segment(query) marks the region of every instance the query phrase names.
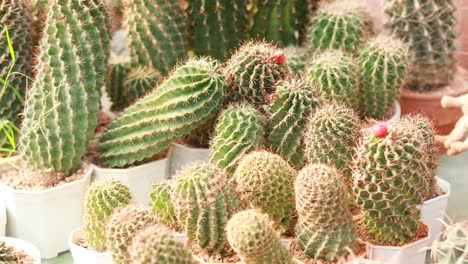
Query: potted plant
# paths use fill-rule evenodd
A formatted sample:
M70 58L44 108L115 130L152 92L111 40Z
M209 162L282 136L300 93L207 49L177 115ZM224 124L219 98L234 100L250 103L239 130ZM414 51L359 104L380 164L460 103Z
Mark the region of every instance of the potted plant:
M19 239L10 237L0 237L0 262L7 263L13 263L36 264L41 264L41 256L39 250L32 244L24 240Z

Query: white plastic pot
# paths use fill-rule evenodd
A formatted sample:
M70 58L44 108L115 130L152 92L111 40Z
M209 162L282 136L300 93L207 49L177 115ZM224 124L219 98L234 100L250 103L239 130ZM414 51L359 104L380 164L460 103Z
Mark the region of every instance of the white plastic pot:
M6 209L5 204L3 199L0 199L0 237L4 237L6 233L6 226L7 222Z
M41 262L41 257L39 249L31 243L27 241L20 239L9 237L0 237L0 241L4 241L6 245L15 249L15 250L22 251L34 259L34 264L40 264Z
M60 252L68 251L68 236L71 231L80 226L82 207L82 201L89 185L92 173L92 167L90 166L83 178L66 184L40 191L35 191L15 190L0 182L0 196L5 202L7 214L7 235L29 241L38 247L43 258L48 259L56 257ZM0 164L0 172L12 169L10 161L16 164L20 161L19 156L15 158L1 161Z
M121 169L105 168L101 168L95 165L94 165L94 181L98 181L110 179L120 180L123 183L128 186L131 191L134 201L141 204L148 204L150 194L152 190L152 184L158 183L167 178L168 172L168 166L169 160L167 158L156 161L133 167Z
M112 258L110 252L96 252L86 248L81 247L78 243L84 236L82 229L75 229L70 233L69 240L69 245L72 256L75 264L113 264Z
M383 121L388 125L392 124L399 120L401 117L401 106L399 102L397 101L395 101L394 110L394 112L392 116L387 120L381 120ZM372 125L362 128L362 132L366 132L372 129L373 125Z
M202 162L210 160L210 150L206 148L192 148L180 144L174 143L172 144L170 160L171 165L170 166L169 175L173 175L177 170L186 165L196 162Z

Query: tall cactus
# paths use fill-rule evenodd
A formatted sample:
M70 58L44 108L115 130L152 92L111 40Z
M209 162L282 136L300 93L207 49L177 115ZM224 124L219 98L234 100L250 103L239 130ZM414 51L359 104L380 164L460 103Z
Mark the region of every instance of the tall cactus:
M118 118L111 124L101 139L100 146L101 158L105 165L112 167L123 167L141 161L165 150L174 140L187 134L218 111L223 101L225 84L217 63L208 59L197 59L189 61L175 70L161 85L144 97L139 99L135 104L124 110Z

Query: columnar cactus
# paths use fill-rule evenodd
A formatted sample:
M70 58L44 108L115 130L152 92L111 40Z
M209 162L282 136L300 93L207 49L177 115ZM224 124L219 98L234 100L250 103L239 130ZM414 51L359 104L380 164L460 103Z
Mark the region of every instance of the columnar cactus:
M156 0L123 0L126 7L124 18L124 26L127 31L133 66L149 66L159 71L162 75L166 75L180 61L184 61L188 58L187 47L188 31L183 11L179 5L178 1Z
M162 78L161 74L156 70L150 67L136 67L129 71L126 77L124 82L125 92L123 95L126 99L127 103L126 107L131 104L138 99L143 96L149 91L156 87Z
M348 253L347 248L354 248L356 236L351 214L348 208L347 193L347 188L343 179L336 169L324 164L311 164L301 170L295 183L296 197L296 207L298 214L298 221L296 228L297 245L301 248L306 255L313 259L322 259L331 261Z
M214 253L224 255L231 253L226 237L225 228L227 222L232 215L241 209L241 204L237 196L232 187L228 184L227 180L222 171L207 163L200 163L185 168L179 171L176 175L173 190L171 195L179 228L185 231L189 240L194 242L200 247L210 253Z
M129 188L120 182L112 180L95 183L89 188L85 197L83 217L83 228L85 240L88 246L93 250L99 252L106 251L106 225L112 213L116 211L119 207L127 205L131 203L132 197Z
M286 57L286 64L291 75L301 76L304 72L306 67L307 55L307 49L301 47L293 46L289 46L283 49Z
M109 76L107 86L107 93L112 103L112 110L116 111L121 110L128 105L127 98L124 96L126 89L124 82L128 73L130 70L130 57L126 56L111 56L109 64Z
M282 231L286 231L289 228L292 214L294 210L294 183L296 176L296 172L284 159L277 155L266 151L254 151L244 156L239 163L237 168L233 176L236 191L246 208L255 208L268 215L275 223L275 227Z
M362 79L360 93L360 113L361 117L377 119L381 119L393 109L395 101L399 99L400 91L406 78L409 61L409 47L399 39L386 35L380 35L369 41L364 47L360 53L358 60Z
M274 95L269 110L269 116L267 124L267 144L293 164L298 168L302 166L304 161L303 148L303 131L307 121L310 116L312 111L319 106L318 94L315 92L315 88L310 85L308 80L302 79L293 79L279 84Z
M7 264L12 264L16 263L15 257L13 254L12 250L9 246L8 247L4 241L0 241L0 263Z
M283 245L279 235L276 232L269 224L269 219L267 215L264 215L255 210L251 209L240 212L234 215L229 221L227 225L227 236L230 244L234 250L240 257L243 263L251 264L275 263L280 264L288 264L292 263L293 258L286 248Z
M263 130L261 114L251 106L245 105L233 105L223 112L220 117L215 130L215 136L211 144L211 162L219 168L224 170L229 173L233 173L239 160L248 152L255 149L263 144L263 140L264 130Z
M468 263L468 222L461 222L451 225L447 226L445 232L444 230L443 239L439 242L440 241L435 241L432 247L431 254L434 261L433 263L444 264L461 264Z
M149 205L153 210L159 221L164 224L170 226L176 226L176 221L175 217L173 204L171 198L171 191L173 180L165 180L152 186L152 191L150 197Z
M105 165L112 167L123 167L141 161L165 150L175 139L182 137L207 120L216 112L223 102L225 87L224 79L218 69L218 64L208 59L196 59L189 61L175 70L161 85L144 97L139 99L135 104L124 110L116 120L111 124L101 139L100 146L101 159Z
M417 0L411 1L389 0L386 6L386 12L389 17L387 25L390 31L407 43L411 46L411 50L414 55L414 59L408 75L408 88L417 91L431 91L449 84L452 82L456 69L456 61L454 54L456 50L455 39L457 34L455 29L456 21L454 15L455 7L451 0L437 1L439 0Z
M316 87L320 90L322 99L326 102L333 102L345 105L356 111L359 111L359 95L360 91L359 87L360 81L359 76L360 74L358 65L354 58L339 50L329 50L318 55L307 67L307 75L311 82L312 86Z

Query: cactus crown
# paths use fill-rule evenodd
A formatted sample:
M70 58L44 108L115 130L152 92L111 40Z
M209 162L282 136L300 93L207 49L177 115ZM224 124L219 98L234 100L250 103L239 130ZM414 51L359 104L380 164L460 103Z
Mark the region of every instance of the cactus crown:
M15 258L13 254L12 250L4 241L0 241L0 263L8 264L12 264L16 263Z
M432 246L431 255L435 263L444 264L450 264L454 263L458 264L467 263L468 261L468 223L466 221L447 226L443 234L443 239L440 241L435 241Z

